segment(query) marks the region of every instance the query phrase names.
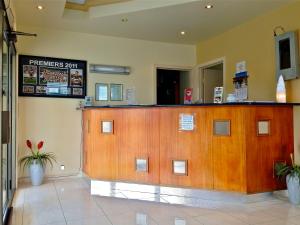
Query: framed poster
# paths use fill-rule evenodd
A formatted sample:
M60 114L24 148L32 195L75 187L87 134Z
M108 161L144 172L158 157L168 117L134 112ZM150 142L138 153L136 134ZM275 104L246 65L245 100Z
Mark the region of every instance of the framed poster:
M86 95L86 80L87 62L85 61L68 59L23 55L19 55L19 96L44 97L80 98L84 98Z
M96 93L95 94L96 96L95 97L96 101L108 101L108 95L109 85L104 83L96 83L95 86Z
M113 101L123 101L123 85L121 84L110 84L110 100Z

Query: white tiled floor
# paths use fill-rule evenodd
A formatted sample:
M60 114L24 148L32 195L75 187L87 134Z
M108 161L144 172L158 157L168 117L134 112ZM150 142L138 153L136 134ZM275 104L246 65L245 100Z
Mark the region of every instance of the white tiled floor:
M49 181L42 185L37 187L33 187L28 184L21 185L16 193L13 205L14 209L10 225L300 225L300 207L293 206L284 199L269 199L265 201L250 203L235 203L213 204L207 204L207 199L202 207L190 207L186 206L127 199L126 193L120 193L120 198L102 197L90 195L90 188L88 182L81 178L70 178L53 181ZM127 193L129 196L133 193Z

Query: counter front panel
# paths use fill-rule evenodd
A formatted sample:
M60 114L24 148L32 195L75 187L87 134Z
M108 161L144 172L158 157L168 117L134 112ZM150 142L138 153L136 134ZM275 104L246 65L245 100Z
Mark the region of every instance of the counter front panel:
M289 162L289 154L293 152L293 105L268 105L264 106L242 105L235 106L170 107L101 108L91 108L83 110L84 132L84 171L90 178L97 179L119 181L125 181L137 183L158 184L170 186L187 187L253 193L269 191L283 188L282 184L274 177L273 168L275 161L284 161Z

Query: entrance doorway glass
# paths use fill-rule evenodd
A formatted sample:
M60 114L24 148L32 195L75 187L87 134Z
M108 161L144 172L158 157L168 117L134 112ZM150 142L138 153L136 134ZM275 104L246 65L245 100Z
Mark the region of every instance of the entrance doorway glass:
M14 92L15 88L16 79L15 74L15 67L16 53L14 45L14 42L9 40L9 33L10 29L8 25L7 18L3 15L5 15L1 9L2 13L1 22L2 26L0 30L2 39L1 40L1 70L0 83L2 91L0 102L1 102L1 164L1 188L2 196L1 194L2 205L1 203L2 211L3 225L6 222L11 204L15 188L15 172L16 168L15 149L15 104L16 96Z

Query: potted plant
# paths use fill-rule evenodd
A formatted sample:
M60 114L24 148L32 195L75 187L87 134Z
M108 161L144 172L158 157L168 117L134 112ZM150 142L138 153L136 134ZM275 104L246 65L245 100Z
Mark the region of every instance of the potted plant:
M25 168L29 168L29 172L32 184L32 185L36 186L41 184L43 180L44 176L45 168L48 162L53 168L53 161L56 162L55 155L52 153L42 153L41 151L44 144L44 143L45 142L41 141L36 145L36 149L35 146L34 148L31 141L27 139L26 144L29 149L31 154L24 157L20 159L20 165L23 165L23 171Z
M286 180L288 192L288 196L291 203L296 204L300 204L300 165L295 164L293 154L290 154L291 158L292 164L291 166L281 162L275 164L275 171L277 176L281 178L287 177L286 178Z

